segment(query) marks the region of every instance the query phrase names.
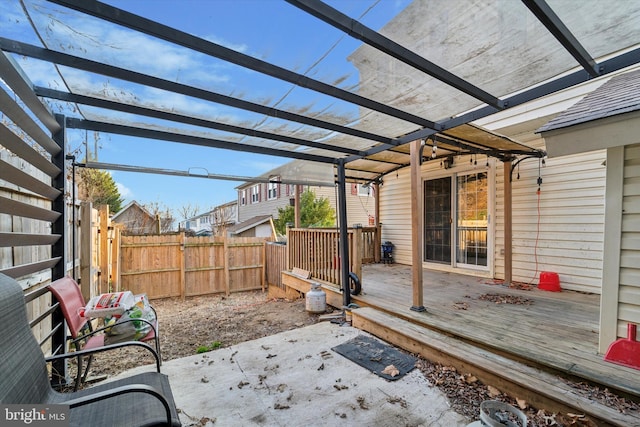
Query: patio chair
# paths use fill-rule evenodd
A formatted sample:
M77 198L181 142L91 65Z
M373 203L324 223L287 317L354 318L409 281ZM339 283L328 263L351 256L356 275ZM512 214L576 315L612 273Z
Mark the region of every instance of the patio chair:
M0 273L0 367L0 404L21 404L25 411L29 410L29 405L68 405L68 420L70 426L181 426L167 376L158 372L148 372L102 384L79 391L66 393L56 392L50 385L47 362L75 356L71 353L45 358L39 345L29 326L23 292L19 284L7 276ZM105 351L100 349L78 351L84 355L98 351Z
M75 385L75 391L85 381L89 372L93 358L91 353L87 358L86 367L83 374L83 358L77 351L82 350L88 350L106 347L104 330L109 326L94 329L91 320L79 314L85 307L85 302L79 286L71 277L64 277L53 282L47 287L58 302L67 324L70 335L68 339L70 344L75 347L77 358L77 373ZM151 352L156 360L158 371L162 361L159 340L157 314L153 323L143 319L135 320L149 323L151 327L147 335L140 339L143 343L154 341L156 350L147 345L143 346ZM139 341L127 341L120 344L117 348L130 345L140 345Z

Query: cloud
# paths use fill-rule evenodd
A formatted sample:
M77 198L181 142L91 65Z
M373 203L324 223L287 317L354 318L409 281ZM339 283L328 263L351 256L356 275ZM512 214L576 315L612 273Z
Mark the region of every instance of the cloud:
M116 182L116 185L119 193L123 200L131 199L132 201L135 197L133 191L120 182Z
M68 12L63 15L58 11L45 7L37 7L31 12L39 32L50 48L108 64L112 64L175 81L183 81L195 85L223 84L230 79L228 72L229 65L217 59L147 35L95 18ZM238 45L233 48L246 49L246 46ZM62 20L57 18L63 16Z

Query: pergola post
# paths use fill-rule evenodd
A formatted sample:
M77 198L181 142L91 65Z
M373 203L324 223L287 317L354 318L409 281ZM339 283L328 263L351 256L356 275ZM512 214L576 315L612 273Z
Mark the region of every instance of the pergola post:
M300 185L295 184L294 189L294 227L296 228L300 228L301 226L301 218L300 195Z
M347 214L346 191L346 178L345 163L343 159L340 159L337 164L338 174L338 178L337 182L338 188L338 201L337 199L339 230L339 247L341 270L341 281L343 296L343 304L346 308L350 303L350 297L349 274L350 270L349 253L349 247L347 227Z
M410 169L411 191L411 219L412 241L412 281L413 293L411 310L421 312L426 310L423 304L423 271L422 267L423 237L422 194L421 161L421 140L414 140L410 145Z
M512 280L512 181L511 176L512 158L509 157L503 161L504 187L504 267L504 285L510 285Z

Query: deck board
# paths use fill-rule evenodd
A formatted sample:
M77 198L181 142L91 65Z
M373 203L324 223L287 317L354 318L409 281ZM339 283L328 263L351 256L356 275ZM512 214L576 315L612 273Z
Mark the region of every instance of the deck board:
M422 313L412 311L411 267L402 265L368 264L363 269L363 295L353 296L353 301L361 305L374 307L424 326L455 335L467 340L502 353L508 353L522 360L528 360L542 364L553 370L559 370L640 397L639 371L603 361L603 357L597 353L599 322L599 295L568 291L558 292L548 292L536 289L528 290L512 289L480 278L449 273L442 273L424 270L424 305L427 311ZM517 296L532 300L531 305L499 304L478 299L482 295L491 293ZM455 303L468 303L468 310L455 309Z

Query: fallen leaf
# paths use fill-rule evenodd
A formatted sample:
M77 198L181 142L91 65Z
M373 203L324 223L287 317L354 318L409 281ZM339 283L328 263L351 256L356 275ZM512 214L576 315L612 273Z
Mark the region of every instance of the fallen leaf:
M516 401L520 409L524 410L525 409L528 407L528 403L523 399L516 398Z
M579 414L567 413L567 416L573 418L585 418L585 415L583 414Z
M400 372L399 371L394 365L389 365L381 372L384 374L389 375L392 377L398 376Z
M478 378L470 374L467 374L463 376L464 381L468 384L472 384L478 381Z
M487 386L487 387L490 397L496 397L500 395L501 394L500 390L490 385Z

